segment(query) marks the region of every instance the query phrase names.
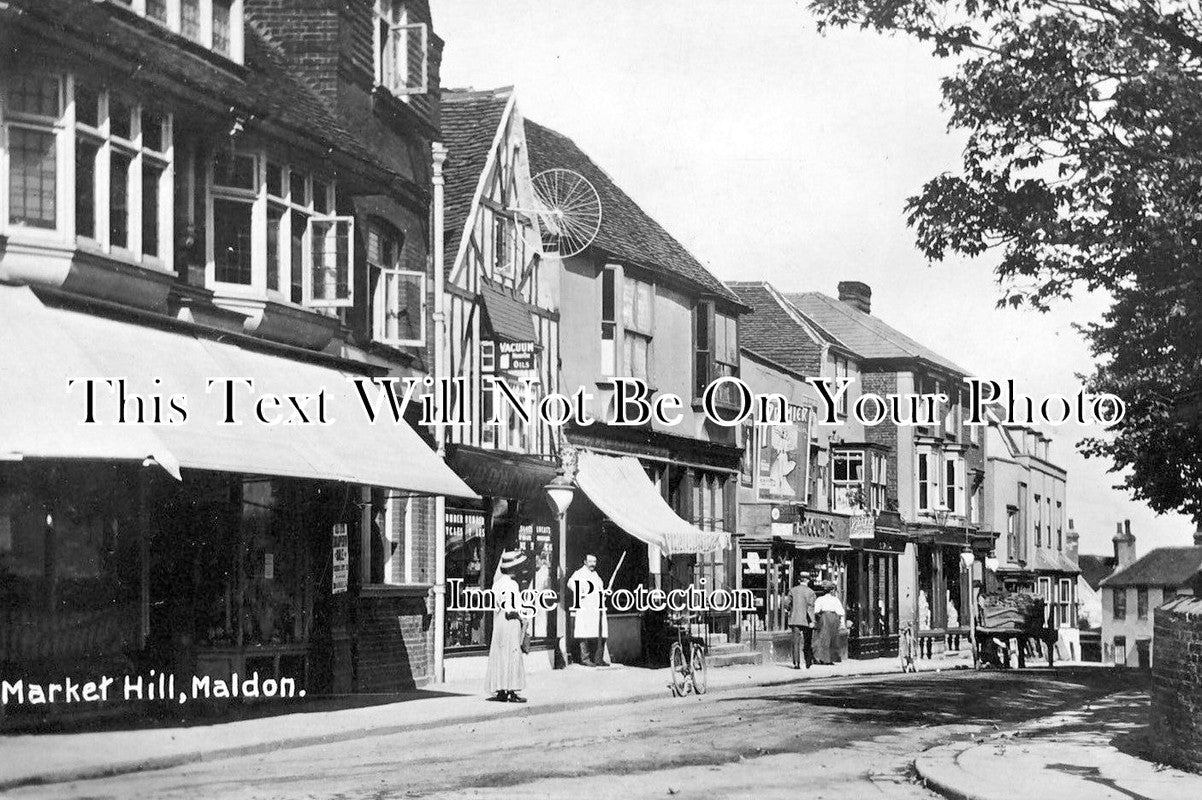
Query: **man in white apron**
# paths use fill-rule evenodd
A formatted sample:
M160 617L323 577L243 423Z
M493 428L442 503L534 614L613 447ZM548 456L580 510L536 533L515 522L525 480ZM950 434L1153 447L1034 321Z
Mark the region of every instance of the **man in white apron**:
M597 558L590 554L585 557L584 564L572 574L568 581L568 589L572 594L571 614L573 621L573 634L578 643L580 663L585 666L610 666L605 659L605 644L608 633L607 617L603 599L605 585L596 571Z

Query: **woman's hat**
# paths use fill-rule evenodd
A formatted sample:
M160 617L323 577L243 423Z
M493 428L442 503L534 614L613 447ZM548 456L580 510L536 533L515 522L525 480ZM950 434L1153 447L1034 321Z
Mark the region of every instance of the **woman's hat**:
M500 569L503 571L510 571L520 566L525 562L527 557L524 551L519 550L505 551L501 556Z

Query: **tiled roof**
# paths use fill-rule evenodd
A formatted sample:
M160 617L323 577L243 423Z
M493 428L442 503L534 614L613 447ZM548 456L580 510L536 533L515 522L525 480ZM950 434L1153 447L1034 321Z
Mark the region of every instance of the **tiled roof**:
M1082 576L1090 587L1096 590L1102 580L1114 572L1117 561L1114 556L1105 556L1089 554L1078 554L1078 561Z
M821 346L813 337L817 335L822 341L842 346L838 339L794 308L766 282L728 282L728 287L736 293L744 303L752 308L752 313L740 317L739 326L740 344L767 358L801 374L811 374Z
M530 312L524 305L505 292L484 281L481 285L481 292L487 322L493 334L513 342L537 342L538 338L536 334Z
M449 150L445 169L445 235L447 268L456 256L475 192L510 95L511 89L499 89L491 91L442 91L441 124L443 141Z
M8 0L40 29L49 29L95 45L140 65L139 73L157 84L177 84L206 95L255 119L269 121L324 148L331 148L390 175L397 175L338 120L314 90L297 77L282 50L269 40L253 25L246 26L244 68L236 65L220 66L220 56L210 58L192 52L194 46L175 33L107 5L83 0Z
M865 313L845 303L818 292L785 294L786 299L821 326L829 330L863 359L917 358L925 360L961 376L968 376L972 374L929 348L917 342L873 315Z
M1061 552L1052 550L1036 549L1032 567L1037 570L1070 573L1080 572L1079 567L1067 556Z
M584 176L597 190L602 206L602 222L593 246L619 259L644 267L655 273L665 274L682 279L706 292L722 297L734 303L739 303L738 297L713 275L682 245L632 199L586 154L569 137L526 119L525 126L532 174L559 167L570 169Z
M1165 547L1154 549L1125 568L1121 569L1101 581L1102 587L1151 586L1162 586L1175 587L1186 583L1202 569L1202 547L1197 546L1189 547Z

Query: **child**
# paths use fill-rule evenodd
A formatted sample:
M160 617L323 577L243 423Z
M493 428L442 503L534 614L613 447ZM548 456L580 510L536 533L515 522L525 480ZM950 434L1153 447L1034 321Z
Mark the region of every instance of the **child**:
M902 631L899 640L899 656L901 667L903 672L917 672L915 657L917 644L910 624L906 624Z

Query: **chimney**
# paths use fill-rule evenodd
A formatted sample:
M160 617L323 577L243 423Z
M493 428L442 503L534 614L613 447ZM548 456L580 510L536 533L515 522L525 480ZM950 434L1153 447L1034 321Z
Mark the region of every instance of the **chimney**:
M1076 564L1079 554L1079 534L1075 529L1074 520L1070 518L1068 521L1068 530L1066 536L1066 549L1068 557Z
M1130 520L1126 520L1122 523L1116 524L1116 534L1113 540L1116 563L1116 569L1121 569L1127 567L1136 560L1136 552L1135 539L1130 529Z
M867 314L871 314L871 289L867 284L857 281L842 281L837 284L839 300Z

